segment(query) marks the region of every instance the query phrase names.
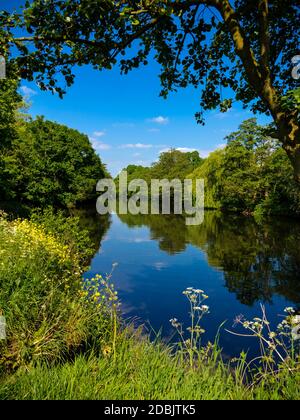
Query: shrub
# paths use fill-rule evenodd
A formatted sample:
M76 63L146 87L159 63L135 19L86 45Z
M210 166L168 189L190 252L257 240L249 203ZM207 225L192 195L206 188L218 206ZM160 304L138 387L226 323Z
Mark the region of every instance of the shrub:
M17 220L9 223L2 215L0 219L0 312L5 316L7 324L7 340L1 344L0 365L2 370L12 369L40 361L52 362L70 356L84 348L92 348L97 351L101 351L101 341L106 334L110 335L111 321L103 308L88 302L82 295L82 273L80 247L74 247L71 238L69 244L67 237L62 242L60 234L50 233L51 228L26 220Z

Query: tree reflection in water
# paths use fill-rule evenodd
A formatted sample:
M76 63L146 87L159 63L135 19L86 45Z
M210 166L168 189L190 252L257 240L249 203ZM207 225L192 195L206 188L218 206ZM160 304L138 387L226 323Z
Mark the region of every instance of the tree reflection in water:
M168 216L142 215L135 216L129 215L119 215L120 220L130 227L147 226L151 233L151 238L158 241L160 249L172 255L183 252L188 245L192 245L206 252L209 264L224 271L226 286L229 291L236 294L237 299L243 304L251 306L257 301L272 303L272 296L278 294L299 305L300 298L300 224L297 220L277 219L269 219L263 222L256 221L252 218L210 211L206 211L204 223L200 226L186 227L185 218L172 215Z

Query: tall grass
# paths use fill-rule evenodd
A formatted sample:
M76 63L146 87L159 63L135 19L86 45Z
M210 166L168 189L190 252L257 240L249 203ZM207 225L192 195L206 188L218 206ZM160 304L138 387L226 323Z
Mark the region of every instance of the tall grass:
M188 369L178 356L171 355L170 349L158 344L151 344L148 339L136 334L129 336L123 333L117 343L117 357L109 356L96 357L92 355L88 358L80 355L73 363L66 363L50 368L45 365L39 365L27 372L20 371L6 381L0 388L0 399L7 399L125 399L243 399L247 397L247 393L244 387L236 383L233 376L229 375L224 365L206 365L194 370Z
M5 316L7 324L7 341L0 341L0 367L1 371L14 370L23 366L28 366L38 361L54 362L71 356L83 348L101 349L101 341L111 334L111 322L104 306L97 306L87 301L82 295L82 269L81 265L82 255L71 246L61 241L59 236L48 232L44 226L25 220L17 220L10 223L2 217L0 223L0 312Z

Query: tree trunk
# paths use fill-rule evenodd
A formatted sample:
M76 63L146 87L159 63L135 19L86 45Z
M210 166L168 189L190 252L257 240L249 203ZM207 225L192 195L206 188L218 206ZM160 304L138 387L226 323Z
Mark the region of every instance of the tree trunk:
M294 174L295 180L300 186L300 126L298 118L298 112L295 112L288 115L282 112L277 114L275 120L277 126L279 130L279 139L282 143L283 147L287 154L290 160L294 170Z

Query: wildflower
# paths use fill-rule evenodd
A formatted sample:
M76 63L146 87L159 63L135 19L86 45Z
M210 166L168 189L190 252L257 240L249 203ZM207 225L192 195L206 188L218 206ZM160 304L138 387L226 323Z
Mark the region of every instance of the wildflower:
M294 314L295 313L295 309L291 307L287 307L287 309L286 307L284 311L285 313Z
M258 322L253 322L252 324L252 328L258 330L262 329L262 325Z
M296 341L300 340L300 325L297 325L296 327L292 329L292 337L294 341Z
M106 357L110 356L110 355L112 352L112 348L110 346L106 345L103 349L102 351L104 356Z
M180 326L180 322L179 324L178 319L174 318L175 319L171 319L170 322L173 328L179 328Z
M202 312L208 312L209 310L209 306L205 305L202 305L200 309Z
M294 316L291 321L293 325L294 324L295 325L300 324L300 315L296 315L298 316Z
M199 326L197 326L196 328L195 326L194 332L198 334L204 334L205 332L206 331Z

